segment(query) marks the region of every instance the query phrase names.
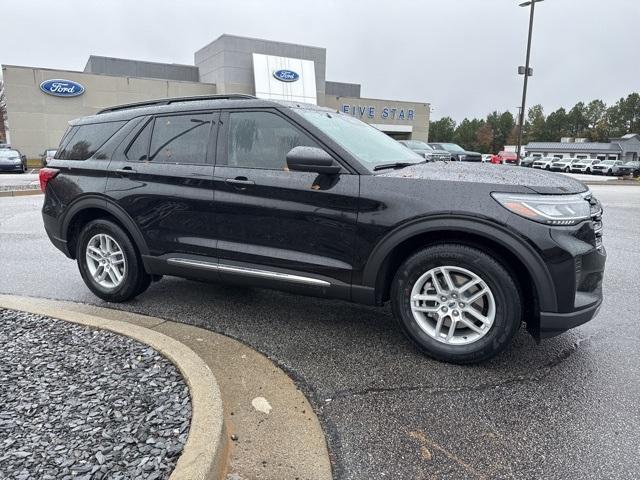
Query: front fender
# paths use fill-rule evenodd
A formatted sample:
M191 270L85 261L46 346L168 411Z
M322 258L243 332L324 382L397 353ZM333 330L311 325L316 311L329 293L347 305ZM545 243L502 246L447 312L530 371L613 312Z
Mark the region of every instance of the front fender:
M544 311L556 311L557 304L554 285L548 270L539 254L523 237L505 227L482 218L470 217L448 214L414 220L395 229L387 234L376 246L369 257L363 272L363 286L375 289L377 285L378 275L385 262L395 248L403 242L415 236L427 233L449 233L453 232L470 234L481 237L506 249L522 263L530 274L534 283L538 296L540 308Z

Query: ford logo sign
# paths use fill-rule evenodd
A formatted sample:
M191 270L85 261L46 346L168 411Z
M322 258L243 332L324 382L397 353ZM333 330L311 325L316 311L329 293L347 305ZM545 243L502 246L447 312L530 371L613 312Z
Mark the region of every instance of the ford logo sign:
M78 96L85 92L85 88L80 84L71 80L57 79L52 79L44 81L40 85L40 89L47 94L60 97L73 97Z
M299 78L299 74L293 71L289 70L278 70L273 73L274 77L279 80L283 82L294 82L298 80Z

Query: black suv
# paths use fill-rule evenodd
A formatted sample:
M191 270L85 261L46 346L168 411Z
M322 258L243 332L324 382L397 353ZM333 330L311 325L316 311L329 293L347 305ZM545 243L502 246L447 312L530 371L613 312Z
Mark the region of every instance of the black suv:
M436 358L457 363L479 362L505 349L523 321L536 339L552 336L592 319L600 305L605 252L601 240L601 207L583 184L568 177L526 169L510 171L507 176L499 166L451 162L429 162L379 131L350 116L314 106L278 103L239 95L200 98L179 98L117 107L71 122L54 159L39 174L44 193L43 220L51 241L70 258L76 259L85 283L98 297L111 302L124 302L144 292L151 282L168 275L270 288L379 306L390 300L400 327L421 350Z

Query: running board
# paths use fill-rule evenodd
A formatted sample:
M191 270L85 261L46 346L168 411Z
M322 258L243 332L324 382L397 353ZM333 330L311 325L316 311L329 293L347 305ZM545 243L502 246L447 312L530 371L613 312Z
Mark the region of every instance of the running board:
M314 278L277 272L252 268L212 263L199 260L173 257L167 259L167 263L184 266L235 274L263 278L267 278L301 284L320 286L326 287L331 285L329 282Z

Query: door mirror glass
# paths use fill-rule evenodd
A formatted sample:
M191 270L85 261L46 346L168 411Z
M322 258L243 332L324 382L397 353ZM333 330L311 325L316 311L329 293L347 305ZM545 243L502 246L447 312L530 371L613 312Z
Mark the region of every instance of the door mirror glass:
M295 171L314 172L314 173L331 175L338 174L342 169L327 152L320 148L305 146L297 146L290 150L286 155L287 165L290 171Z

